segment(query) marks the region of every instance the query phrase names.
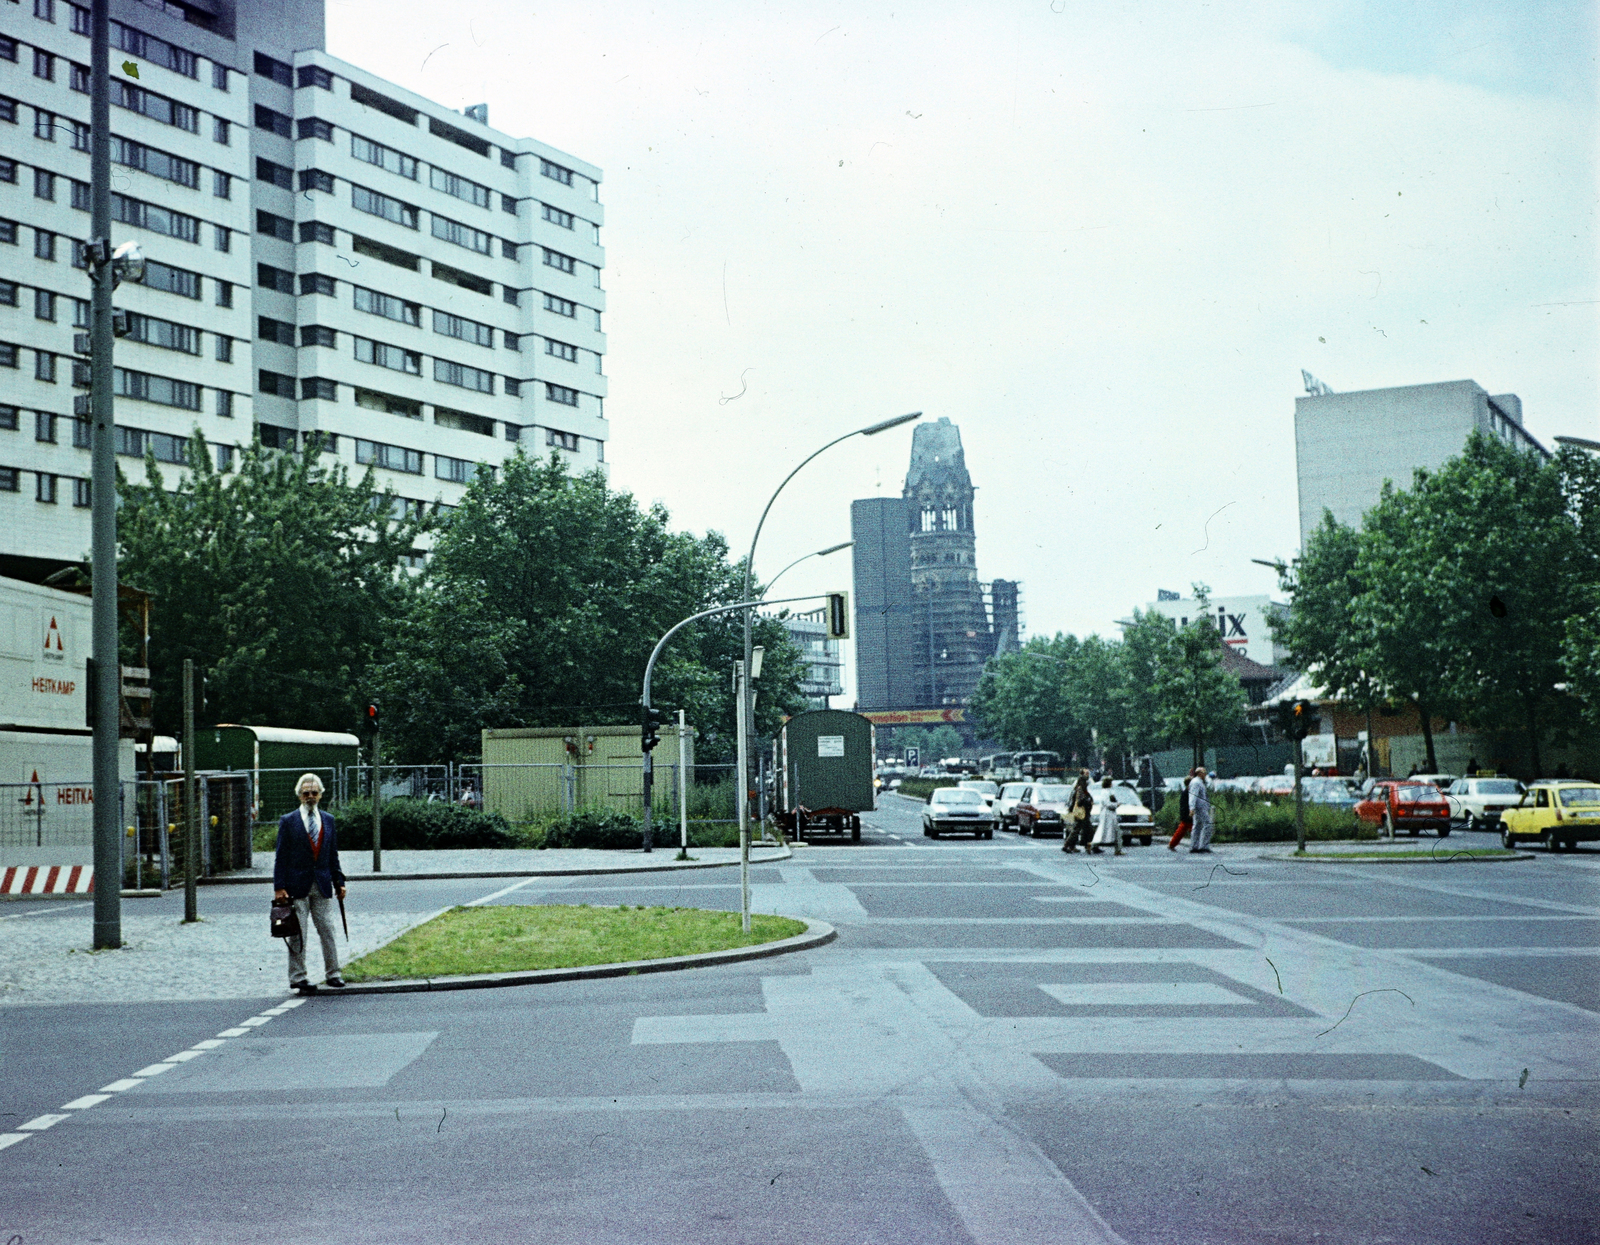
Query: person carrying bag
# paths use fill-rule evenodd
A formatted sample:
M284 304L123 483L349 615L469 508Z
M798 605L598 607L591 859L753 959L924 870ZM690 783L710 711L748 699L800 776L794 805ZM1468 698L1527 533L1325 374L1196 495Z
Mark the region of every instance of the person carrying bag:
M1062 851L1068 853L1076 852L1080 843L1089 851L1090 815L1092 811L1093 799L1088 787L1088 774L1081 771L1068 802L1068 818L1071 826L1065 833Z

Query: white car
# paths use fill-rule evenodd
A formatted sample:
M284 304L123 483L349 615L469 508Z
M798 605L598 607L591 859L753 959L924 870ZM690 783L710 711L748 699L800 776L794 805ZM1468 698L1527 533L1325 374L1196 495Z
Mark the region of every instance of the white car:
M1020 798L1030 785L1024 781L1004 784L992 805L993 809L997 815L1001 828L1013 828L1016 824L1015 808Z
M956 832L973 834L975 838L992 839L996 822L995 815L980 793L957 787L935 789L930 796L922 817L924 836L938 839L944 833Z
M1503 810L1517 806L1525 790L1518 781L1510 778L1457 778L1445 791L1452 819L1463 822L1463 829L1498 829Z
M977 779L970 779L957 782L958 788L977 791L984 797L985 801L992 810L1001 791L995 782Z

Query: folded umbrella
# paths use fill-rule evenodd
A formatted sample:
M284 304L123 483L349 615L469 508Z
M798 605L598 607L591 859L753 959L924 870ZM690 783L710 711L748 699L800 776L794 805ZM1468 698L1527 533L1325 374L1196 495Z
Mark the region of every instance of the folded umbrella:
M341 913L341 919L347 941L349 936L348 925L343 896L339 894L338 901Z

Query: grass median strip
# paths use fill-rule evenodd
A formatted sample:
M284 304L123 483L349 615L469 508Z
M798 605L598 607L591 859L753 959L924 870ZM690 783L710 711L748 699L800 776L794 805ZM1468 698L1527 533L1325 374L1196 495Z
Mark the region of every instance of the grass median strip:
M537 970L647 960L760 945L804 933L805 922L771 915L751 915L751 933L742 932L739 914L690 908L569 905L491 905L476 907L457 907L403 934L393 942L352 962L343 973L348 981L375 981Z

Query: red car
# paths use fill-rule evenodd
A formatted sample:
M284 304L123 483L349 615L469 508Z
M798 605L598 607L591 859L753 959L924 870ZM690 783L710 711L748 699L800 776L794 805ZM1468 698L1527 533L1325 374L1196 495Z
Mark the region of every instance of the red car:
M1445 796L1435 785L1410 780L1390 779L1375 782L1353 811L1359 818L1382 827L1386 837L1392 837L1400 830L1407 830L1414 837L1424 829L1435 830L1440 838L1449 836L1451 825L1450 807Z

